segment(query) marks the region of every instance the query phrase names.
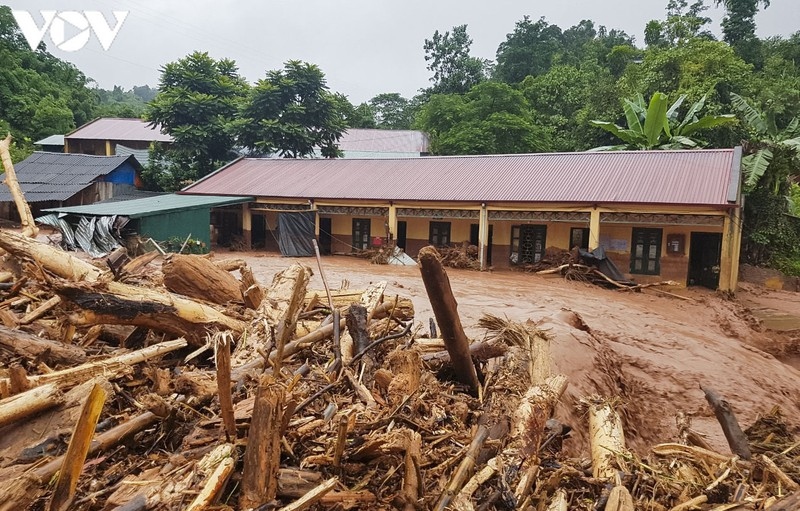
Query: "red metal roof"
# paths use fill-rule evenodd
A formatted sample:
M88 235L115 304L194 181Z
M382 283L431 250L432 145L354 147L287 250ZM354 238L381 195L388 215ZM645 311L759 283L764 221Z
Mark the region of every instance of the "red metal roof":
M125 118L98 118L65 135L65 139L102 140L161 142L172 142L172 137L163 133L158 129L148 126L147 122L139 119Z
M664 151L623 151L481 156L431 157L396 159L240 159L186 188L184 193L282 198L497 202L570 202L598 204L631 203L728 206L738 197L739 149Z
M422 131L407 130L360 129L351 128L344 133L339 141L339 147L341 151L362 152L405 153L429 153L429 143L427 135Z

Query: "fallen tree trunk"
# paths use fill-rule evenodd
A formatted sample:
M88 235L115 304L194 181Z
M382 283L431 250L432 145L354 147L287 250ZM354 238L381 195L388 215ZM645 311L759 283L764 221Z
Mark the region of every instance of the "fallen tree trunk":
M240 284L234 276L205 257L194 255L183 255L175 254L167 258L162 265L162 271L164 275L164 286L171 291L195 299L203 300L222 305L231 302L242 302L242 294L240 290Z
M17 257L31 259L37 263L46 270L62 278L76 282L82 281L95 282L101 278L103 271L89 263L73 256L59 249L26 237L10 231L0 230L0 247Z
M38 233L38 228L35 224L30 208L19 185L11 158L10 153L10 146L12 139L10 132L4 140L0 141L0 157L5 173L4 183L8 186L12 197L17 208L22 228L22 235L28 237L35 237Z
M0 348L12 352L16 355L34 361L42 361L50 365L73 365L83 363L87 358L84 350L76 346L69 345L39 337L19 330L13 330L4 326L0 326Z
M732 453L737 455L742 459L747 460L751 460L751 453L748 441L738 422L729 402L725 400L713 389L701 385L700 388L704 392L706 399L713 410L718 421L722 428Z
M480 384L475 366L470 355L470 342L463 330L457 310L457 303L453 294L449 279L442 265L438 252L432 247L426 247L419 251L418 257L423 281L435 315L448 351L457 380L465 384L472 395L477 395Z
M116 324L141 326L180 337L184 335L193 345L205 345L205 335L210 329L232 330L237 335L242 333L246 327L246 323L230 317L210 306L187 298L153 289L116 282L101 282L93 283L61 281L54 283L54 288L59 295L83 310L70 316L71 323L78 325Z
M607 400L595 399L589 402L589 436L592 461L593 477L612 480L617 474L616 462L619 454L625 451L624 433L620 417Z

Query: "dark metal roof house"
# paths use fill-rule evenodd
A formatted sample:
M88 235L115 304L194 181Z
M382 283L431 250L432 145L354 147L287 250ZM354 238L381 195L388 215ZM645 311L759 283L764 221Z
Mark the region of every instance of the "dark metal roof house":
M33 211L37 212L44 208L65 205L74 205L89 204L107 199L122 191L133 189L142 169L135 158L128 156L96 156L43 152L36 152L14 166L20 186ZM12 207L13 199L7 187L0 187L0 214L5 218L15 219L16 209Z

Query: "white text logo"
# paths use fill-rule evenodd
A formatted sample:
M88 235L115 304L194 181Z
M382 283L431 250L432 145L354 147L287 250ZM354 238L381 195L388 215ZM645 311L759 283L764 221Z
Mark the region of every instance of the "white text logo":
M88 42L93 31L104 50L108 50L115 38L128 14L128 11L112 11L117 24L112 28L102 13L98 11L39 11L43 20L42 25L38 25L29 11L14 10L13 16L31 48L34 52L49 30L51 40L56 47L65 52L73 52L82 49Z

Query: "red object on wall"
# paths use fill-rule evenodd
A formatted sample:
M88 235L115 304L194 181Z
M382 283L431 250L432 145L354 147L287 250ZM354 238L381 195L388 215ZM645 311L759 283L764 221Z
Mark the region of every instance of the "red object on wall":
M372 246L375 247L381 247L383 244L383 238L381 237L375 236L377 237L373 237L372 242Z

